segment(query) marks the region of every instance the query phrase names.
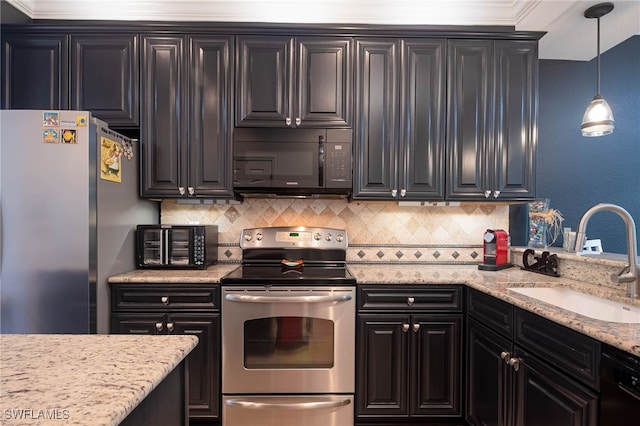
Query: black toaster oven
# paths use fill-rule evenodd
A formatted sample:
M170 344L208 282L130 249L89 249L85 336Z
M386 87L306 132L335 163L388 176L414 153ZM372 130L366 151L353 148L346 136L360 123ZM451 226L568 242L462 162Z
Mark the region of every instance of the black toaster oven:
M155 269L204 269L213 264L217 261L218 238L218 229L216 225L138 225L136 231L136 250L137 264L138 268Z

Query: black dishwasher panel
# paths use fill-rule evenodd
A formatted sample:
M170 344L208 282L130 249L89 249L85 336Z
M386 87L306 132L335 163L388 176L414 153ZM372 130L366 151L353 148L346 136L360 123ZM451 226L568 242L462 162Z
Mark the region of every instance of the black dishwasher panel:
M601 361L601 374L600 421L599 426L617 426L634 423L640 418L640 359L630 354L609 346L603 346Z

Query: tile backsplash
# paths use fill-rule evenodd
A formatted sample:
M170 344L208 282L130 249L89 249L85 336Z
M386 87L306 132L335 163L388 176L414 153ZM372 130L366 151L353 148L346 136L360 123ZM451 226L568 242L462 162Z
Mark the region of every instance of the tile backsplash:
M509 206L502 204L480 203L462 203L458 206L402 206L388 202L361 202L338 199L292 199L248 198L239 204L180 204L173 200L163 200L161 208L161 224L187 224L194 223L219 225L219 260L233 262L241 260L239 245L240 232L245 228L275 226L316 226L345 229L349 239L348 261L354 263L365 263L372 262L458 264L478 263L482 257L482 235L486 229L509 229Z

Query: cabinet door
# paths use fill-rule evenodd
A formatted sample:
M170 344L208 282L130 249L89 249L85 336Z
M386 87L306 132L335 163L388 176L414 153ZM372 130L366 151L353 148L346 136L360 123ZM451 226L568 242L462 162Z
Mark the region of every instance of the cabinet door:
M492 95L493 84L491 59L493 42L488 40L473 41L467 40L449 41L448 50L448 123L447 140L448 176L446 196L450 200L479 199L485 198L485 191L490 191L488 179L488 174L494 163L490 161L492 137L493 100Z
M493 190L500 191L499 199L532 199L535 193L535 164L537 140L537 120L538 66L537 41L496 41L494 50L496 79L495 144L495 174L492 185Z
M598 398L597 394L550 367L543 362L532 356L517 350L517 356L521 359L519 370L516 374L515 409L515 426L597 426Z
M142 41L142 77L141 98L143 102L141 124L142 156L142 196L175 197L181 196L180 189L186 180L184 163L185 145L181 142L186 140L187 134L183 127L187 112L184 107L184 81L183 70L184 38L178 37L143 36Z
M401 146L399 153L400 198L426 200L424 199L438 200L444 198L444 151L445 85L446 79L445 70L446 42L442 40L411 40L402 42L402 56L401 113Z
M394 199L395 195L392 191L397 191L397 177L398 105L398 58L399 42L394 39L361 39L356 41L357 58L356 65L356 122L354 127L355 161L353 199Z
M221 361L220 342L220 314L185 314L170 313L167 318L167 326L172 323L173 329L173 334L188 335L196 335L199 340L198 344L188 356L189 376L189 416L191 420L196 419L212 420L220 418L220 365Z
M375 314L358 314L358 334L356 396L357 402L357 409L356 416L362 420L369 418L378 418L390 416L397 417L408 417L408 385L407 381L408 369L408 332L410 321L409 315Z
M349 127L351 118L352 80L351 38L298 38L296 43L297 53L297 82L296 107L293 115L294 125L304 127Z
M71 36L71 109L91 111L93 115L105 121L112 127L118 127L137 126L139 122L139 74L138 35L132 35L92 34Z
M190 37L190 63L189 102L191 110L189 115L191 121L189 139L189 187L193 188L196 196L233 196L233 187L231 131L232 127L231 114L233 108L233 37Z
M69 55L68 36L56 34L49 35L11 34L2 34L2 109L36 109L59 110L68 109L69 105L68 81L69 77L68 61Z
M439 315L428 314L411 316L410 373L410 413L411 417L426 416L462 416L461 390L462 315Z
M501 356L505 351L509 356L513 353L511 341L487 328L471 317L467 323L467 333L466 406L466 418L470 425L487 426L506 426L512 424L509 418L512 389L512 369L507 366Z
M292 84L291 72L292 66L293 39L289 37L269 36L237 36L238 51L237 82L236 126L257 127L290 127L292 121L290 108Z

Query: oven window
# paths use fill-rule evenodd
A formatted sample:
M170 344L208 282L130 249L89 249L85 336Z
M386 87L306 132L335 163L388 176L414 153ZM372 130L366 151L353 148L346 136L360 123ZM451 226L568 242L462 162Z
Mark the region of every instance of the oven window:
M269 317L250 320L244 323L244 366L248 369L281 369L304 368L331 368L334 364L334 324L331 320L306 317Z

